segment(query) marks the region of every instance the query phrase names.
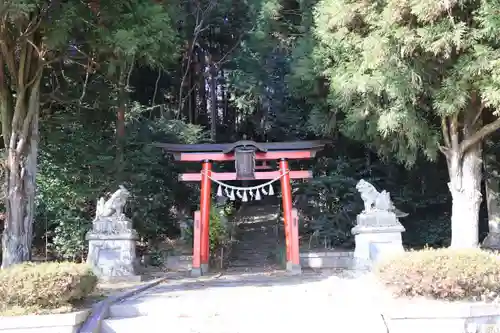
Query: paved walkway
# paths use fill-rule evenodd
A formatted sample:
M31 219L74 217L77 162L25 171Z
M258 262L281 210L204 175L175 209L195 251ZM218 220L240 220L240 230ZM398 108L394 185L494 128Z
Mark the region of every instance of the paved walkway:
M369 275L354 277L352 273L305 272L301 277L291 277L282 272L245 274L241 273L198 279L180 279L163 284L111 308L111 318L104 322L103 331L107 333L146 332L150 333L171 331L177 333L249 333L287 331L291 332L325 330L336 332L347 331L351 333L355 332L386 333L385 324L377 309L378 297L371 287L372 281Z
M111 318L103 323L103 333L161 332L184 333L230 333L319 332L325 331L357 333L387 333L386 327L378 309L381 301L369 275L356 276L351 272L305 272L300 276L287 276L284 271L275 271L278 267L275 255L279 238L285 238L275 231L278 207L266 205L248 205L242 208L238 216L238 241L234 246L229 269L221 276L171 280L110 308Z

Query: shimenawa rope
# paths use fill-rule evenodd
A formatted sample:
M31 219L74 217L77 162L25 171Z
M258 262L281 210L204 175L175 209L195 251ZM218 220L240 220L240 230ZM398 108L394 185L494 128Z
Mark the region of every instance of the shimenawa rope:
M248 201L250 197L255 200L261 200L261 191L263 195L274 195L274 189L272 185L275 182L281 179L285 175L290 172L287 170L279 176L265 183L255 186L241 187L230 185L215 179L208 175L208 178L215 183L218 184L217 196L224 196L224 195L233 201L238 197L240 199L244 202ZM246 195L248 191L249 195Z

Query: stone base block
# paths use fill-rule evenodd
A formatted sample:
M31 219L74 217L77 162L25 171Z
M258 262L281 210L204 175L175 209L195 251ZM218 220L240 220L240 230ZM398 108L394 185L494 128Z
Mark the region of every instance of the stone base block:
M202 269L200 268L191 268L190 272L190 276L195 278L203 276L202 275Z
M370 266L364 263L375 262L389 255L404 252L401 233L406 230L399 222L395 214L390 212L379 211L359 214L357 218L357 225L351 231L355 238L355 246L354 257L357 261L357 266Z
M201 271L203 275L207 274L209 271L209 264L201 264L200 269L201 267Z
M192 264L192 259L193 261L192 255L185 255L173 256L171 255L166 257L165 264L167 269L174 271L187 271L191 270Z
M298 275L302 274L302 272L301 265L294 264L291 262L287 262L286 265L286 269L287 273L291 274L292 275Z
M89 242L89 250L87 259L87 263L91 266L95 274L100 278L116 278L133 277L137 275L136 240L136 233L134 232L119 234L100 234L89 232L86 237Z
M300 260L301 266L305 268L320 269L351 269L353 266L353 251L335 251L332 250L328 251L320 251L300 252Z
M360 272L367 272L371 271L373 264L373 263L371 260L367 259L357 258L353 258L352 263L352 270Z
M500 249L500 233L490 231L487 235L482 244L481 243L481 247L488 250L492 250L499 251Z

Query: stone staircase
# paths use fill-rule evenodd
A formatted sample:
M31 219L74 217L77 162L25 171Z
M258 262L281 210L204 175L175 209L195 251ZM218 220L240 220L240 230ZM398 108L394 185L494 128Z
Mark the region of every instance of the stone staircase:
M260 205L252 202L242 207L235 219L236 227L236 241L233 245L227 271L232 272L243 271L247 272L266 271L273 271L280 268L276 256L281 237L281 230L278 223L279 213L279 205L264 203Z

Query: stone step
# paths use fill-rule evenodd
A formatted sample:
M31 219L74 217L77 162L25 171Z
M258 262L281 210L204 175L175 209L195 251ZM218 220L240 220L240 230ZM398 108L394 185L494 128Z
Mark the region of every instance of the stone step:
M233 248L234 249L240 250L244 252L253 251L257 252L258 253L262 253L272 249L273 250L277 248L278 247L278 243L276 242L272 244L265 244L254 242L250 243L242 243L234 245Z
M183 317L188 315L197 311L193 306L195 304L199 306L199 311L213 311L213 310L207 300L196 300L192 297L180 296L174 292L171 296L165 294L151 295L138 299L112 305L109 310L109 317L112 319L129 319L138 317L171 318Z
M257 267L267 267L276 265L274 254L278 245L278 240L281 235L277 233L278 206L262 205L258 206L248 206L243 208L240 212L240 217L236 219L237 225L237 240L233 245L229 267L234 268Z
M195 315L197 309L192 309L191 315L181 316L171 316L165 311L161 314L131 318L115 318L103 320L101 333L134 333L138 332L163 333L173 329L177 333L246 333L265 332L277 329L292 332L320 331L324 330L325 325L329 325L333 322L335 326L335 331L345 331L353 333L386 333L387 329L381 317L375 313L368 313L364 311L362 315L352 308L343 310L335 307L331 312L318 310L313 313L306 311L307 313L293 312L286 315L272 311L261 311L251 314L235 314L230 316L224 315L199 316Z
M259 263L253 262L243 262L239 261L241 262L232 262L228 265L230 269L231 268L236 268L255 267L262 267L273 266L277 266L277 263L273 262L257 262Z

